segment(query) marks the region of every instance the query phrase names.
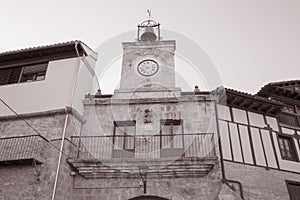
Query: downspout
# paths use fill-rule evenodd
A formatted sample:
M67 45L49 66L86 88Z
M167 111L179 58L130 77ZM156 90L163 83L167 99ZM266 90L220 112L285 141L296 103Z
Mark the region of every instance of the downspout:
M66 132L69 116L68 112L68 108L67 107L65 108L66 114L64 126L63 132L60 149L58 161L56 173L54 185L52 196L51 200L55 200L55 196L57 187L58 177L60 169L61 160L62 158L62 154L64 145L65 135L66 137ZM72 110L72 105L75 93L75 89L77 81L79 69L80 67L80 55L77 47L79 43L79 42L76 41L75 44L75 48L77 55L79 62L78 60L78 65L77 70L75 74L76 74L76 78L73 85L72 90L70 106Z
M228 183L235 183L239 185L240 195L241 198L244 199L243 191L243 187L240 181L230 180L226 178L225 171L223 156L222 146L221 141L220 133L219 120L217 106L217 102L215 102L215 109L216 117L216 121L218 136L218 141L220 156L220 160L222 175L222 182L223 182L229 187L234 190L230 184Z
M58 178L60 167L62 156L63 149L64 145L64 141L66 133L67 125L69 116L68 113L67 108L65 108L66 112L66 114L64 126L62 138L61 143L59 155L57 167L55 179L53 192L52 194L52 198L50 199L54 200L55 198L56 191L57 187Z

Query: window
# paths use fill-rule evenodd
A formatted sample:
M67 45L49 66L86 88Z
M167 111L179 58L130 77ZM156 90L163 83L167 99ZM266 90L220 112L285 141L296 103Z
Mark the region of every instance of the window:
M12 67L0 69L0 85L4 85L16 83L27 82L43 80L45 79L46 72L48 64L49 63L39 63L41 64L37 64L25 66Z
M114 151L113 152L113 157L116 158L121 158L134 157L135 141L135 132L136 128L135 125L135 121L117 121L115 122L114 123L114 128L113 147Z
M160 142L161 152L161 157L175 157L180 156L183 154L184 142L182 128L181 124L181 120L161 120L161 138Z
M290 181L286 181L287 185L288 192L290 197L290 200L300 200L300 183L298 182Z
M294 113L295 113L295 110L293 105L285 105L282 109L283 112Z
M283 124L285 124L291 126L299 126L298 117L296 114L294 114L286 112L282 112L278 114L278 121Z
M278 138L279 146L282 158L288 160L297 161L297 157L295 148L294 144L293 137L286 135L278 135Z

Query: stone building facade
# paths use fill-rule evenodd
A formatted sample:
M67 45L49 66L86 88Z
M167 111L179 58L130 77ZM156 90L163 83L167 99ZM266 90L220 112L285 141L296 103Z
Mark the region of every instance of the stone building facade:
M0 55L0 197L5 200L26 199L63 200L67 199L82 200L142 200L146 199L159 200L212 199L299 199L300 178L299 149L300 126L299 113L299 81L292 81L268 84L255 96L229 89L219 88L213 91L199 91L183 92L175 84L175 41L160 39L159 24L151 20L147 20L138 26L138 39L133 42L124 42L120 86L112 95L104 95L99 92L91 91L95 74L94 70L97 54L83 43L78 41L2 53Z

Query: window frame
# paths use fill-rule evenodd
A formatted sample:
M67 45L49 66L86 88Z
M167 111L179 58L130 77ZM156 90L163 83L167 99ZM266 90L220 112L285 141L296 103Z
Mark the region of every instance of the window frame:
M294 139L295 138L291 135L280 133L278 133L277 136L278 144L281 157L283 160L287 160L292 161L299 162L299 160L296 149ZM288 142L288 146L290 150L291 157L285 156L283 155L283 151L285 151L285 155L287 152L284 145L283 149L284 148L283 150L281 144L280 146L280 141L281 139L289 141Z
M173 126L175 125L179 125L181 129L181 134L180 134L177 136L181 135L182 137L182 147L180 148L184 148L184 135L183 131L182 120L165 119L161 119L163 120L160 120L160 148L163 149L176 149L176 147L174 147L174 138L176 135L175 133L174 135L174 130ZM163 136L167 137L170 136L171 138L171 146L172 147L168 148L163 147ZM171 125L171 133L166 135L163 135L163 126L165 125Z
M185 155L185 150L184 152L185 147L184 143L183 120L179 119L180 120L168 119L161 119L160 122L160 157L184 157ZM171 142L170 147L167 147L163 146L164 142L163 143L164 137L168 137L171 136ZM171 133L169 134L163 134L163 126L165 125L171 125ZM174 143L175 141L174 137L176 136L181 138L181 147L175 147ZM179 125L179 126L181 130L181 134L173 134L174 132L173 125Z
M298 188L300 192L300 182L293 181L289 180L284 180L286 181L286 185L290 200L296 200L298 199L293 199L291 198L295 195L293 194L291 194L291 188L289 188L289 185L296 185Z
M48 70L49 62L49 61L45 62L42 62L34 63L23 65L19 65L8 67L4 67L0 68L0 72L3 70L9 70L10 68L9 75L5 78L7 79L5 83L4 84L0 84L0 86L15 84L24 83L34 82L38 81L42 81L46 79L46 75ZM34 78L30 81L23 81L22 78L23 78L25 69L37 65L44 65L45 67L45 71L33 73L32 74ZM18 77L16 81L10 82L9 80L13 69L18 69L18 68L20 69L18 73ZM45 77L44 78L39 80L37 80L37 77L41 75Z
M113 122L114 126L113 135L113 143L112 148L113 156L115 159L115 155L118 154L122 154L121 152L126 153L124 154L130 153L134 154L135 149L136 137L135 139L136 133L136 121L134 120L132 121L115 121ZM122 137L123 139L123 143L121 148L116 148L115 143L116 145L116 138L118 137ZM123 135L119 136L115 135L117 134L117 131L116 131L118 127L125 127L125 131ZM134 126L134 133L135 134L131 135L126 134L126 128L130 126L130 127ZM128 148L126 144L128 143L129 139L129 138L133 139L133 146L132 148ZM117 157L119 157L118 155Z

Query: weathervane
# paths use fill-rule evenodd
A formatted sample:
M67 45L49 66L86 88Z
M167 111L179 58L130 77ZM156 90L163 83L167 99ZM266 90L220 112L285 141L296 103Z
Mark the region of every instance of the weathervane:
M151 14L151 9L147 9L148 16L148 20L149 22L152 17Z

